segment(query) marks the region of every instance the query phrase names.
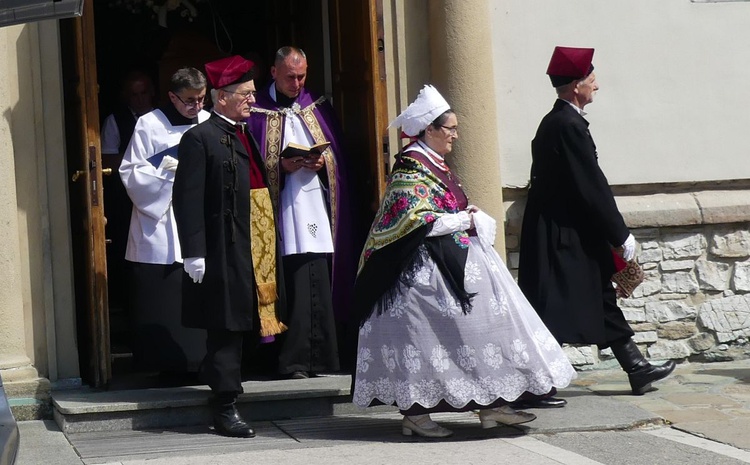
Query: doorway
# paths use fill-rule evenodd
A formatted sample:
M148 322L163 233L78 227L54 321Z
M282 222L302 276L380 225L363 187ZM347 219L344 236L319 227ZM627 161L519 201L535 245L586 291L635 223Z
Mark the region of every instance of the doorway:
M306 87L332 98L340 120L345 123L345 142L359 192L357 210L365 213L357 221L362 240L373 214L370 206L377 203L383 187L383 137L385 133L385 73L378 55L378 33L382 34L381 0L346 1L320 0L123 0L116 2L91 2L87 14L92 27L77 31L71 19L61 35L64 66L66 113L68 134L78 133L81 126L95 127L97 139L100 123L117 107L121 78L133 69L149 74L154 84L155 105L165 102L168 79L178 67L192 66L202 70L205 62L232 54L239 54L254 60L259 67L258 86L265 85L270 78L268 71L275 52L281 45L295 45L306 51L310 65ZM109 177L104 176L103 208L95 209L81 205L91 198L71 190L71 223L79 238L74 244L79 346L83 380L91 386L117 388L142 387L130 368L128 340L131 336L127 308L127 280L125 276L123 222L114 218L118 213L129 219L129 211L112 211L111 186L118 178L116 166ZM101 153L91 149L92 142L83 137L69 137L67 150L71 175L80 168L79 153L85 153L88 165L101 165ZM98 86L95 111L73 103L85 86ZM95 43L95 52L69 53L77 34L83 35L78 47L89 39ZM86 82L80 66L82 61L95 60L95 82ZM107 216L104 234L92 234L92 214ZM106 242L106 266L91 245ZM106 290L99 291L100 299L90 299L92 286L101 285L103 277Z

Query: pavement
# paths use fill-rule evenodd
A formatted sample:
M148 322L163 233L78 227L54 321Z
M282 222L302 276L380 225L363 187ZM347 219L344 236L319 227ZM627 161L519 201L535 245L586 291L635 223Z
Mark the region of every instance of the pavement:
M311 417L253 423L258 435L252 439L226 438L215 434L206 427L180 427L165 429L105 431L63 434L53 421L20 421L21 445L17 465L66 465L95 464L120 465L301 464L500 464L633 465L700 464L723 465L750 463L750 360L726 362L680 364L670 377L654 385L657 389L642 396L631 396L626 375L618 368L580 372L578 378L557 395L568 400L568 406L558 409L533 409L539 418L523 425L482 430L475 412L433 415L434 419L455 432L452 438L437 440L401 436L400 415L394 411L369 411L324 417Z

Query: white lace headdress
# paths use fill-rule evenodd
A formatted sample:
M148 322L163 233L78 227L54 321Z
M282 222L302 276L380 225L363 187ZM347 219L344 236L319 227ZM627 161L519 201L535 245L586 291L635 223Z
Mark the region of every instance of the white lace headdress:
M439 116L450 108L447 102L437 90L431 85L425 85L421 90L415 101L410 104L404 111L389 124L389 127L401 127L404 134L408 136L416 136Z

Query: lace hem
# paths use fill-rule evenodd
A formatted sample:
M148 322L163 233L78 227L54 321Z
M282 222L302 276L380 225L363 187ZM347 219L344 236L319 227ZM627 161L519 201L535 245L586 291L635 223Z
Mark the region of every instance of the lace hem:
M454 408L464 408L472 401L480 405L489 405L501 398L508 401L514 401L525 392L540 395L546 394L553 388L565 388L577 374L570 366L561 363L559 368L565 372L550 377L549 373L544 373L540 371L523 375L519 373L510 374L502 378L489 377L469 379L465 378L454 378L439 380L421 380L415 383L401 380L393 381L387 378L380 378L374 381L357 378L352 403L361 407L368 407L375 400L387 405L396 405L400 410L405 410L416 404L426 408L433 408L443 400Z

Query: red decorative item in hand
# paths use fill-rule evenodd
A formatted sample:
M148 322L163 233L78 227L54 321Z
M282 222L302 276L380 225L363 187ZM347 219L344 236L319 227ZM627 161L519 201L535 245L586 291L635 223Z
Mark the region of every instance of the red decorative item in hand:
M612 249L612 254L616 272L611 277L612 282L616 284L616 290L618 297L623 298L629 297L637 286L642 283L645 277L642 269L635 260L629 261L625 261L618 253L616 249Z

